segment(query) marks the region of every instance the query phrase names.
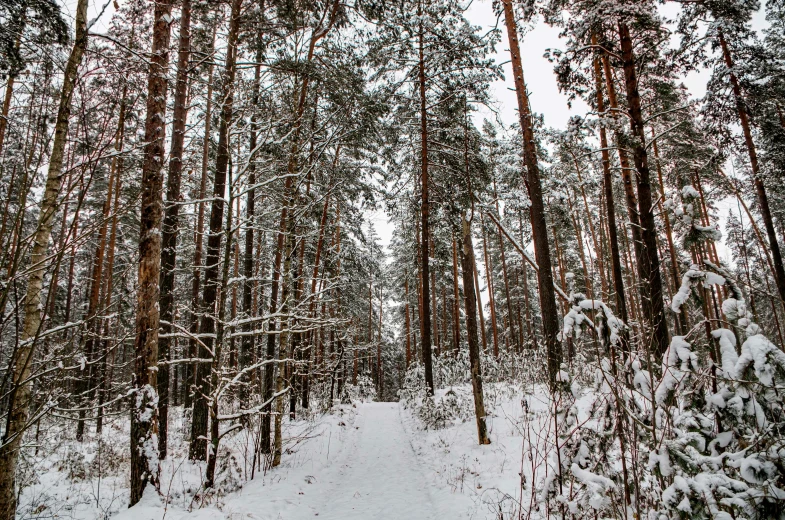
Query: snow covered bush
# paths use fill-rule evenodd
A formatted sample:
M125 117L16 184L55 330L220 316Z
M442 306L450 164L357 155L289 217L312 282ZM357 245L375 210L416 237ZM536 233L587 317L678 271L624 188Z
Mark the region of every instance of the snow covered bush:
M459 365L459 361L455 363L450 362L443 364L451 367L441 373L452 374L453 380L460 382L445 389L437 389L436 394L431 396L427 393L424 380L424 370L421 364L414 364L406 373L403 386L399 392L399 398L404 407L410 409L419 420L425 429L443 429L456 421L463 422L474 416L474 403L468 380L468 374L465 378L466 382L460 383L461 377L458 377L458 371L454 368Z
M357 385L353 385L349 383L345 384L343 388L342 401L343 404L350 404L355 401L366 402L376 401L377 397L376 388L371 378L366 375L358 376Z
M663 361L663 375L656 392L656 434L663 448L649 457L649 469L657 469L666 485L662 493L661 513L670 518L716 519L749 518L783 518L785 514L785 454L783 404L785 385L785 354L762 334L759 326L752 321L741 292L734 283L720 274L703 271L694 266L684 276L678 299L674 297L674 310L687 301L690 291L697 286L725 285L730 295L722 304L727 326L710 331L714 344L699 352L683 337L675 336ZM739 352L737 338L745 338Z
M629 452L624 408L632 402L631 393L623 391L625 379L632 364L624 362L624 353L621 348L621 336L627 326L602 301L587 299L583 294L572 291L570 295L571 308L564 318L560 339L564 341L570 339L581 344L573 362L574 371L580 376L580 382L570 374L568 366L562 364L557 387L553 392L553 413L556 430L555 445L550 452L547 473L539 488L539 509L546 516L559 517L569 513L578 517L612 516L624 516L620 509L628 495L629 478L627 474ZM584 349L590 343L595 345L595 349ZM585 383L588 387L583 389L580 383Z

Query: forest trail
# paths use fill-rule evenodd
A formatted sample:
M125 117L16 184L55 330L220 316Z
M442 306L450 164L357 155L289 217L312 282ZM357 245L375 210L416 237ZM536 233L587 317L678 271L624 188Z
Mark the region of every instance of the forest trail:
M333 437L333 453L321 468L308 469L307 475L301 472L306 468L299 468L287 476L289 486L283 482L269 486L250 486L243 490L240 500L229 510L256 518L283 520L323 519L334 520L383 520L387 519L428 520L440 518L437 505L430 493L425 469L418 461L402 422L399 403L374 403L359 404L353 425L347 425L347 436L338 450Z
M361 405L355 425L355 435L352 443L343 452L342 460L328 468L327 478L331 488L321 511L317 511L320 518L352 520L369 519L408 519L415 520L436 518L434 507L423 472L401 422L399 403L366 403Z

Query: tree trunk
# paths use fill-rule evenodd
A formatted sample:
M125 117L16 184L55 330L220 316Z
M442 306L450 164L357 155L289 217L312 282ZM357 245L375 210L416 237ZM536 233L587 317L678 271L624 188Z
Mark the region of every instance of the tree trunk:
M160 229L163 210L163 178L162 171L165 154L165 121L167 90L167 70L169 62L170 23L171 0L163 0L155 4L152 53L148 78L147 111L145 125L145 141L142 184L136 325L134 394L131 415L131 490L129 506L135 505L142 497L149 482L158 487L158 464L155 441L158 428L157 419L157 386L159 317L159 288L162 248Z
M214 350L212 357L210 376L210 389L214 391L218 386L221 373L222 348L224 343L225 327L225 314L229 273L229 267L232 253L233 207L231 168L228 168L227 190L229 194L227 208L228 208L224 232L224 247L216 315L217 324L215 337ZM219 430L219 395L215 392L210 395L209 404L210 430L210 448L207 453L207 462L204 487L209 489L213 487L220 439ZM229 53L236 55L236 49L237 33L239 29L239 16L242 0L234 0L232 7L232 16L230 24ZM231 97L231 92L225 99L229 101ZM232 87L227 87L230 92Z
M122 155L118 155L113 160L112 170L115 178L114 183L114 198L105 272L103 294L101 306L104 309L109 309L112 303L113 275L120 201L120 194L122 182L122 174L124 170L124 160ZM104 403L106 391L112 381L112 362L108 373L106 372L107 362L106 357L109 351L108 346L111 320L104 320L103 327L102 352L104 357L102 361L103 366L99 390L99 405ZM125 132L125 122L127 110L127 85L124 85L119 115L117 133L115 145L115 151L120 152L123 148ZM99 406L96 428L96 432L100 435L102 431L104 408Z
M549 379L552 390L556 387L556 381L562 360L561 346L558 340L559 327L552 274L551 259L548 241L545 213L539 169L528 97L524 80L516 24L513 11L512 0L502 0L513 68L521 128L523 133L524 161L527 172L525 179L531 203L530 213L536 260L539 267L538 285L543 322L543 329L546 346Z
M457 356L459 352L460 344L460 330L459 307L460 303L459 292L459 278L457 254L457 248L455 236L453 235L452 243L453 263L453 345L454 355Z
M7 404L8 413L6 430L0 446L0 520L14 520L16 513L16 499L15 476L23 434L28 425L28 416L31 399L31 385L29 381L34 348L42 320L42 290L46 267L47 253L62 183L64 153L68 132L72 97L80 64L87 45L87 0L79 0L76 9L76 32L74 44L65 67L51 156L48 168L45 188L37 224L33 236L30 265L31 265L24 305L24 315L20 345L16 350L9 366L12 373L12 385Z
M194 241L195 245L194 249L191 306L191 317L189 345L189 358L195 358L198 352L197 343L194 336L198 335L200 310L201 277L205 213L205 202L207 187L212 110L213 78L213 64L211 60L208 70L208 80L202 153L201 174L197 220ZM192 406L197 364L189 363L186 366L186 387L184 404L188 409ZM210 55L215 47L215 37L216 29L214 28L211 42Z
M253 255L254 239L256 165L253 155L257 146L257 115L255 112L251 119L249 146L251 155L248 167L248 181L250 188L247 194L246 206L245 245L243 264L244 281L243 286L243 310L246 322L243 326L243 334L239 362L241 370L252 364L253 349L255 336L251 334L253 326L251 320L255 315L253 306L254 272L254 260ZM260 76L261 70L260 63L263 57L261 46L257 50L253 84L252 103L254 107L258 107L260 91ZM248 389L243 385L240 394L241 407L248 407Z
M618 27L630 122L633 137L632 141L634 161L638 175L637 183L642 245L641 249L642 257L639 267L640 275L643 282L640 286L641 290L641 302L645 317L651 330L651 347L656 359L660 358L669 347L669 336L664 306L659 256L657 249L656 232L652 202L650 176L644 126L633 47L629 29L625 23L620 22Z
M652 128L653 149L654 153L660 190L660 196L658 199L658 208L663 217L664 226L668 245L671 267L671 273L673 285L676 291L677 291L681 284L681 278L679 274L678 258L673 239L670 218L665 209L662 201L666 200L664 182L659 156L658 145L654 135L654 129ZM688 320L687 307L682 304L680 318L676 320L676 329L678 334L686 334L688 330Z
M618 130L615 136L621 169L623 185L625 192L625 198L628 214L629 225L636 261L636 265L642 257L642 245L640 221L637 198L633 185L631 169L627 155L623 147L623 140ZM610 110L615 113L619 110L612 70L607 53L601 56L606 87L608 91ZM633 321L637 315L633 309L627 308ZM631 288L637 284L630 284ZM635 276L631 271L630 276ZM626 241L626 230L624 235Z
M537 348L537 342L536 333L532 317L529 292L527 267L526 266L526 262L522 261L521 265L522 281L523 279L522 288L524 300L527 328L531 341L532 348ZM523 232L523 227L522 210L519 209L518 215L519 223L519 229L521 233L521 244L525 243Z
M2 109L2 114L0 114L0 155L2 155L3 146L5 137L13 90L15 79L15 75L10 75L7 80Z
M278 312L278 297L284 248L286 236L288 216L288 207L285 203L281 211L279 230L277 238L272 274L269 314L274 314ZM271 362L275 359L276 336L276 319L269 319L266 352L266 359L267 363L264 368L263 393L263 402L269 402L273 395L273 388L276 365ZM264 408L261 429L261 437L262 453L269 454L271 449L271 421L272 403L268 403ZM288 176L285 181L284 192L285 200L288 199L292 186L292 177Z
M284 368L283 359L287 356L290 334L290 319L287 315L290 307L290 285L289 274L291 270L291 262L294 237L294 218L289 218L283 254L283 270L281 274L282 295L281 314L284 318L282 320L282 327L279 338L278 361L279 365L276 378L276 393L281 394L284 388ZM274 435L271 467L276 467L280 465L282 453L282 420L284 408L284 400L282 396L277 398L275 404ZM295 211L294 204L297 196L293 195L289 199L290 203L289 214L293 215Z
M408 369L411 363L412 358L411 347L411 327L410 316L409 293L409 287L408 274L405 280L405 309L406 343L406 368Z
M283 249L287 244L286 235L288 231L288 221L290 217L287 205L295 203L290 198L296 196L292 193L293 177L297 171L297 155L302 119L307 98L310 79L310 75L306 74L300 87L298 103L295 109L295 114L293 140L288 162L284 191L284 206L281 213L281 219L275 256L275 267L272 280L270 314L277 312L278 294L282 276L281 270ZM316 44L321 39L325 37L334 24L339 1L337 0L328 8L330 12L329 21L327 27L314 29L312 33L307 54L306 63L310 64L313 60ZM270 363L265 366L263 393L265 402L272 398L274 379L278 387L278 381L274 377L275 366ZM269 453L271 437L270 433L270 413L272 409L270 404L265 409L266 416L262 421L262 447L263 453ZM268 362L275 358L275 330L276 324L274 320L270 320L268 327L267 347L266 352ZM276 429L280 426L278 414L276 420ZM284 343L280 343L282 349Z
M608 291L607 282L605 276L604 262L602 255L602 251L592 218L582 177L579 161L575 155L571 153L574 163L579 182L579 186L583 202L593 247L595 252L595 256L597 264L597 269L600 275L601 288L600 295L603 300ZM591 262L591 255L589 259ZM582 244L582 240L579 242Z
M433 315L432 324L433 328L432 335L434 339L435 349L435 356L438 357L441 353L441 344L439 330L439 312L437 298L438 291L435 276L435 270L431 270L431 281L430 285L431 289L431 307ZM435 252L435 247L431 238L431 245L430 250Z
M190 0L183 0L181 12L176 85L174 103L172 138L166 194L166 203L162 232L160 292L161 333L158 356L160 362L157 385L159 397L159 430L158 441L159 457L163 460L167 455L169 394L170 370L168 363L171 359L170 347L174 318L174 291L176 255L179 228L179 208L182 165L186 121L188 110L188 74L190 50L190 25L191 7Z
M434 389L431 343L430 276L430 258L429 245L430 241L429 218L430 207L429 202L428 147L428 136L426 98L426 83L424 49L424 28L421 20L419 30L419 72L418 76L420 99L421 147L421 220L422 250L421 263L422 285L422 353L423 357L426 387L428 394L433 395ZM422 17L422 0L418 4L418 15Z
M608 148L608 141L605 127L600 125L600 144L602 152L603 186L605 201L612 268L612 273L615 292L616 310L619 317L624 323L628 323L628 317L618 239L615 211L615 202L613 192L613 179L610 166L610 156ZM595 57L593 61L597 102L597 110L604 120L606 117L606 109L603 95L602 72L599 58ZM596 45L597 37L593 33L592 38L592 44Z
M475 414L479 445L485 445L490 444L485 420L486 412L485 412L477 326L477 320L475 310L477 306L476 297L474 289L474 253L471 232L471 222L466 216L462 214L462 271L466 316L467 336L472 384L475 408Z
M77 379L78 397L82 403L79 413L79 419L77 423L76 438L79 442L83 441L87 405L95 392L96 380L95 367L97 344L97 338L100 332L100 322L95 318L100 309L100 297L103 278L104 257L106 246L106 239L108 228L108 218L111 208L113 191L114 173L110 169L106 196L102 210L101 220L99 226L98 244L94 255L89 289L88 306L85 318L87 338L84 349L84 355L86 362L86 366L81 376Z
M493 354L497 359L499 355L498 340L497 317L496 313L494 289L492 274L492 269L490 265L490 260L488 252L486 233L484 223L484 219L481 214L481 224L483 240L483 246L485 270L489 296L489 305L493 342Z
M379 399L383 401L384 380L382 370L383 367L382 362L382 351L383 329L383 287L381 284L379 288L380 294L379 321L379 340L377 344L377 372L379 380Z
M223 235L224 200L230 151L229 146L229 130L232 120L235 68L237 51L236 47L240 26L240 13L242 0L233 0L223 82L224 93L219 128L219 139L216 157L216 168L210 218L210 232L207 243L202 308L205 312L201 322L199 331L203 344L199 346L200 359L213 359L213 337L216 327L215 309L219 284L220 248ZM189 457L193 460L205 460L207 456L207 445L208 407L207 396L210 392L208 378L211 371L211 365L203 362L197 364L195 381L196 393L193 410Z
M319 275L320 264L324 241L324 235L329 213L330 193L325 198L320 224L314 261L314 266L311 281L311 288L310 293L311 301L309 305L309 316L315 319L316 303L317 302L316 293L317 283ZM303 380L302 397L302 406L307 409L309 405L310 370L307 370ZM355 350L354 361L353 384L356 385L357 363L356 351ZM312 341L309 341L307 359L310 364L312 354ZM337 149L333 165L337 165L339 150Z
M479 274L477 269L476 260L472 262L474 267L474 272L473 274L475 291L477 303L477 310L479 318L479 324L483 348L483 352L487 353L488 348L486 335L484 313L480 295L481 295L479 280Z
M730 79L750 161L755 189L762 219L765 227L774 268L774 276L781 303L785 307L785 269L783 265L781 250L777 239L772 216L765 186L761 177L756 148L752 136L747 105L744 101L738 79L734 73L730 72ZM725 63L729 70L732 71L734 65L731 54L723 33L719 32L719 37Z

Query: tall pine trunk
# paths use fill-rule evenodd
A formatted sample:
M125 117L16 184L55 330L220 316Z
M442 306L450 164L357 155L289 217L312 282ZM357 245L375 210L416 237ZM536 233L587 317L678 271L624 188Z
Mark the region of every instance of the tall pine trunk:
M148 483L158 486L158 464L155 440L158 428L157 391L159 317L159 289L162 241L160 230L163 211L163 177L162 172L165 153L165 122L167 91L167 72L169 61L170 21L171 1L164 0L155 4L152 53L148 77L147 110L145 125L145 141L142 183L138 280L136 315L135 364L131 413L131 489L129 506L133 506L141 499Z
M476 314L475 310L477 306L474 284L475 257L473 248L471 232L471 221L464 214L461 219L462 231L462 252L461 256L467 331L467 337L472 385L475 409L475 414L478 436L478 441L480 445L490 444L486 425L482 378Z
M256 178L256 165L253 155L257 146L257 116L255 112L251 119L249 145L251 156L249 160L248 171L250 188L247 195L246 207L245 240L245 246L243 262L243 273L244 277L243 290L243 310L247 321L243 326L243 334L239 359L240 369L246 369L252 362L254 339L252 332L253 325L251 320L254 316L253 299L254 281L254 256L253 258L255 204L256 192L255 188ZM252 102L255 107L259 104L259 95L262 52L261 47L257 51L254 72ZM241 390L241 406L246 407L248 403L248 390L244 386Z
M203 138L201 173L196 226L194 241L193 273L191 301L191 319L188 357L192 358L196 357L198 352L196 337L199 328L201 280L205 211L205 200L207 189L212 109L213 79L213 63L211 60L208 70L208 80ZM186 380L184 402L185 406L189 408L192 406L197 364L189 363L186 366ZM214 27L210 51L211 55L215 45L215 29Z
M778 242L765 186L762 179L755 145L752 136L747 105L743 98L739 82L735 74L730 71L730 80L750 162L756 194L762 219L765 227L774 268L774 276L781 302L785 307L785 269L783 265L782 253ZM726 39L721 31L719 37L725 63L729 70L733 70L734 63ZM780 111L780 119L782 122L782 115Z
M159 430L158 441L159 457L165 460L167 453L170 369L168 363L171 359L170 347L174 318L174 291L176 256L179 227L179 206L185 131L188 108L188 74L190 50L190 28L191 6L190 0L182 0L178 52L177 73L174 103L172 138L166 193L166 203L162 232L160 291L161 333L158 356L160 363L158 377L159 411Z
M557 336L559 332L558 315L553 284L552 265L548 238L539 168L528 97L524 80L517 31L517 26L514 16L512 0L502 0L513 68L521 128L523 133L524 163L526 167L526 175L525 179L531 203L530 214L536 261L539 267L538 284L543 323L543 330L546 347L549 379L552 388L555 388L557 376L562 360L562 350Z
M669 346L669 335L664 306L662 283L652 200L650 176L646 146L645 130L640 98L633 46L629 28L626 23L620 22L618 26L622 61L625 79L626 94L631 128L633 136L632 142L634 163L638 174L637 183L639 212L641 228L641 249L642 257L639 266L641 281L641 303L645 318L651 330L651 347L656 359L659 359Z
M602 152L603 186L607 217L608 235L612 268L612 275L615 291L616 311L621 320L627 323L628 316L618 239L615 211L615 203L613 191L613 179L610 164L610 156L608 148L608 141L605 126L601 125L599 130L600 136L600 143ZM603 93L603 86L601 66L599 57L594 56L593 63L595 82L597 110L603 119L606 118L606 108ZM592 43L596 46L597 39L596 35L592 35Z
M419 44L418 79L420 99L421 149L421 247L422 307L422 334L421 341L424 366L426 388L428 393L432 395L434 390L432 359L431 331L430 287L430 253L429 248L430 240L429 217L430 208L429 197L428 154L428 135L426 97L426 82L424 48L424 28L420 20L419 37ZM418 4L418 15L422 17L422 0Z
M216 157L216 168L210 218L210 232L207 243L202 308L205 312L201 322L199 331L203 343L200 347L199 359L212 359L213 339L216 328L216 319L215 312L219 287L220 255L221 240L223 236L224 200L227 183L226 180L230 154L229 141L229 128L232 121L237 39L240 31L240 12L242 0L233 0L223 80L222 106L219 127L219 139ZM189 457L193 460L205 460L207 456L207 445L208 407L207 396L210 392L209 376L212 370L212 363L198 362L195 379L196 393L193 410Z

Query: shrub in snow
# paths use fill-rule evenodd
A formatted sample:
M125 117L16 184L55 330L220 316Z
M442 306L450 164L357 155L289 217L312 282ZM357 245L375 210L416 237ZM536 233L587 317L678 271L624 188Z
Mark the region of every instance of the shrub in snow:
M245 479L241 462L238 458L236 453L224 445L219 445L217 463L215 483L213 488L214 492L217 496L224 496L243 487Z
M56 469L61 472L65 473L70 481L78 481L85 480L88 476L88 466L84 452L78 447L74 449L69 449L63 457L58 462Z
M415 405L424 398L427 394L424 375L424 366L420 363L414 363L406 372L404 376L404 381L398 393L400 401L404 407L409 408Z
M404 407L410 409L418 418L425 429L442 429L452 424L456 421L464 421L473 416L474 410L473 396L467 382L444 390L437 390L436 395L428 396L424 381L424 370L421 364L415 364L405 374L404 383L399 393L400 401Z
M623 473L622 455L628 452L622 449L624 426L618 422L625 416L619 409L617 399L629 400L629 396L618 392L617 378L622 376L620 338L625 326L602 301L586 299L582 293L570 292L571 309L564 318L560 339L578 341L587 336L592 337L599 348L595 357L585 356L585 349L578 349L577 364L589 387L580 419L578 401L583 393L579 384L573 379L564 364L559 375L560 383L554 395L554 409L557 432L557 444L549 455L548 474L542 483L540 493L541 508L545 504L553 517L568 513L580 517L612 516L622 500L626 483Z
M540 487L540 507L546 506L553 517L568 513L582 518L612 513L614 505L618 506L624 483L621 475L616 422L620 417L615 413L611 394L606 383L599 383L592 393L594 397L587 421L579 421L579 410L575 400L582 394L578 384L570 381L567 372L564 368L561 372L561 389L557 392L554 406L557 431L557 444L549 455L546 476ZM604 381L603 377L598 375L598 381Z
M342 404L350 404L355 401L366 402L376 401L377 397L376 387L370 377L366 375L358 376L357 385L353 385L349 383L345 384L343 388L342 399Z
M783 414L783 393L785 389L785 354L762 334L759 326L752 322L740 290L730 281L714 273L701 271L694 266L684 277L680 293L688 294L685 288L699 284L725 284L732 296L723 302L722 308L725 318L736 327L714 329L710 335L716 343L717 363L711 361L709 349L700 353L683 337L675 336L663 361L663 375L656 392L656 435L662 448L649 456L649 467L659 473L665 485L659 512L668 518L715 519L750 518L785 518L785 418ZM739 352L737 339L740 335L744 338ZM686 295L678 305L687 301Z

